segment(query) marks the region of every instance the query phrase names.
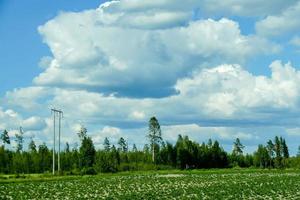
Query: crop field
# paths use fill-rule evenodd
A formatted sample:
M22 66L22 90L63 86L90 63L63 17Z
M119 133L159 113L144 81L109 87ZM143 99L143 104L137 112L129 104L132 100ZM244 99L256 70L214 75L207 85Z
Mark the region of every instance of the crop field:
M93 176L61 177L45 179L37 178L18 180L20 179L6 180L0 181L0 199L265 199L300 199L300 172L298 171L239 170L198 171L175 171L126 173L120 174L108 174Z

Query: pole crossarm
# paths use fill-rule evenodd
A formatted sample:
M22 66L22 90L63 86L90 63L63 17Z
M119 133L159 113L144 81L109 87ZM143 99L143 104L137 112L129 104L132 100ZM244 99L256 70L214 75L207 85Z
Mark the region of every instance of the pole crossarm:
M59 113L63 115L63 111L53 108L52 107L51 111L57 113Z

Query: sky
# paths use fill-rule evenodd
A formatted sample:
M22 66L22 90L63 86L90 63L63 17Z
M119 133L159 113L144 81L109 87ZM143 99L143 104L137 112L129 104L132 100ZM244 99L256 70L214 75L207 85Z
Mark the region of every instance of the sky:
M127 139L130 145L136 144L140 149L146 142L148 120L155 115L161 124L163 138L172 143L176 141L178 134L187 135L192 139L200 143L210 138L218 140L227 151L231 151L234 139L238 137L246 147L245 152L251 153L256 149L258 144L264 144L277 135L285 138L290 148L291 155L295 155L300 144L300 58L300 0L275 0L271 1L253 0L226 0L221 2L216 0L128 0L114 1L46 0L42 2L37 0L20 1L12 0L0 0L0 131L7 129L12 140L21 125L24 129L26 143L32 138L39 144L46 142L47 145L52 146L53 123L50 109L55 108L64 110L62 144L69 143L73 146L80 142L76 134L82 125L86 127L96 146L101 149L104 138L108 137L113 145L121 137Z

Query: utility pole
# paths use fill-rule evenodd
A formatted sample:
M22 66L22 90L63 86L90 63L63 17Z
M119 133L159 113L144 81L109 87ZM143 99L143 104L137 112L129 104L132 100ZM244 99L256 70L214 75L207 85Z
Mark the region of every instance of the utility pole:
M59 112L59 138L58 143L59 141L58 150L58 172L60 173L61 168L60 167L60 143L61 129L61 124L62 112L63 111Z
M55 173L55 138L56 140L55 133L55 117L56 113L54 111L53 113L53 117L54 115L53 121L53 125L54 129L53 127L54 134L53 141L53 176Z
M55 173L55 150L56 144L55 146L56 138L56 117L58 113L59 126L58 129L58 136L59 134L58 143L58 172L60 172L60 144L61 128L61 119L63 116L63 112L54 108L55 109L51 109L52 113L53 111L53 131L54 135L53 140L53 176Z

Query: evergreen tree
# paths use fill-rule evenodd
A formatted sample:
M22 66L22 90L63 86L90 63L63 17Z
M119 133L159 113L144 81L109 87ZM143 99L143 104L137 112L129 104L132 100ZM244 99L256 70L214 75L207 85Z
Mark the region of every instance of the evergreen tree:
M33 153L33 152L36 153L37 152L36 145L33 139L31 137L31 140L28 146L29 151Z
M273 166L272 165L272 161L274 156L274 152L275 146L272 141L273 140L269 140L267 143L267 146L266 146L269 156L270 160L269 158L269 167Z
M118 150L123 152L124 153L128 151L127 147L127 143L125 139L122 137L121 137L118 142L119 147Z
M83 168L85 169L83 170L87 170L87 168L92 167L95 162L95 157L96 151L93 142L91 138L87 136L87 129L82 125L78 133L77 134L79 138L81 141L81 145L79 149L79 154L77 155L79 159L79 166ZM83 172L86 173L86 171ZM67 146L68 148L68 145Z
M137 152L138 151L136 146L137 145L133 144L133 149L132 150L133 152Z
M120 166L120 155L118 151L116 149L114 145L113 145L111 149L111 159L113 162L113 166L116 172L118 169L119 164Z
M151 162L152 158L151 157L150 149L148 144L145 144L143 148L143 160L146 164L147 163Z
M31 140L28 146L28 149L29 151L27 155L27 163L28 169L30 173L37 173L39 169L38 168L39 164L39 160L37 152L37 148L35 143L32 137Z
M86 137L83 138L79 152L80 154L80 166L83 167L92 167L95 161L95 157L96 151L93 142L91 138L86 136Z
M245 167L249 167L253 166L253 161L254 163L253 159L254 161L253 157L254 156L250 154L246 154L245 159L244 157Z
M257 151L254 154L254 162L257 167L266 168L269 162L269 154L267 148L260 144L258 147Z
M11 168L12 168L11 166L11 162L10 164L11 159L9 159L8 151L6 150L5 149L3 145L1 146L0 147L0 173L10 173L8 172L12 173Z
M77 134L79 138L81 141L85 138L87 137L87 130L82 124L79 131Z
M111 147L110 146L110 142L108 138L106 137L105 137L103 145L104 145L104 150L107 152L109 152Z
M239 138L236 138L235 142L233 144L233 152L231 152L235 155L242 155L243 153L244 146L242 145Z
M287 159L288 157L289 159L289 152L288 147L286 143L285 139L283 139L281 144L282 146L282 151L283 157Z
M65 152L68 153L70 153L70 147L68 142L66 142Z
M281 168L282 166L282 156L281 151L282 153L282 147L281 142L278 136L275 137L275 143L274 141L275 145L274 143L275 154L276 158L275 156L275 164L277 168Z
M149 154L150 150L149 145L147 144L145 144L143 148L143 152L146 154ZM300 149L300 146L299 147Z
M15 135L16 139L15 142L16 140L17 145L16 150L17 152L21 152L23 149L23 144L24 140L23 135L24 133L22 127L20 127L19 132L20 133Z
M167 158L166 163L170 165L176 166L176 150L171 143L167 142L166 147Z
M62 170L66 171L70 171L72 168L72 162L75 162L72 159L72 154L70 150L70 147L68 142L66 142L64 152L63 151L61 157L62 163L61 161L62 165Z
M185 136L185 140L181 135L178 135L178 137L175 147L176 145L176 151L177 156L176 161L177 159L177 165L182 169L183 169L187 168L189 156L189 152L187 151L186 144L185 145L186 141L187 138Z
M149 121L149 127L148 131L149 131L148 135L147 135L149 139L152 152L152 162L154 162L155 164L156 146L160 144L162 140L161 133L160 125L158 121L155 117L152 117Z
M282 160L281 167L288 167L288 166L289 163L287 159L289 158L289 152L288 147L286 143L285 139L284 139L281 137L280 136L281 148Z
M72 164L72 168L75 169L79 169L80 165L80 156L78 150L78 145L76 142L74 146L72 149L71 156Z
M209 139L207 144L209 148L212 148L213 143L211 138Z
M188 136L181 137L183 136L179 135L176 143L177 157L177 163L181 169L187 169L193 167L194 164L193 159L193 155L198 155L196 154L198 153L194 152L193 143L189 140Z
M222 166L222 165L221 161L222 162L220 158L221 149L220 148L218 140L217 142L216 140L213 144L212 149L211 147L212 157L212 166L216 168L218 168Z
M7 130L6 131L5 129L1 135L1 139L5 147L5 144L10 144L10 140Z
M51 153L45 143L41 144L43 145L39 145L38 149L39 165L39 171L40 173L44 173L45 171L49 171L51 169L51 165L52 161Z

